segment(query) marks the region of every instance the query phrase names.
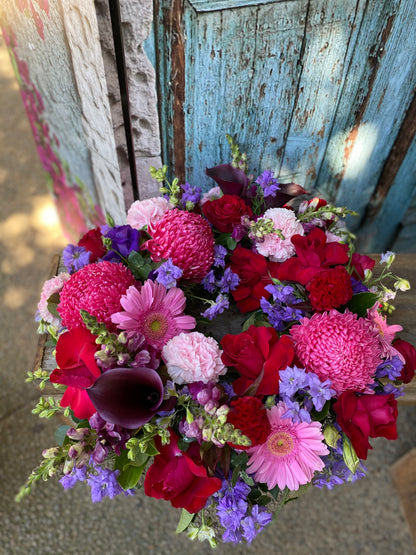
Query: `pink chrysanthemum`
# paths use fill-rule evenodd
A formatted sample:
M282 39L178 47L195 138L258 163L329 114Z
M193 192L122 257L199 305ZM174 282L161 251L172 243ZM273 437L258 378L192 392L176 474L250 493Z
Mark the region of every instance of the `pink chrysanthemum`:
M327 446L323 442L324 438L319 421L294 423L290 418L282 418L288 407L282 402L267 411L267 415L271 426L271 430L266 442L261 445L250 448L247 452L250 456L248 463L247 472L254 475L255 480L262 483L266 483L269 489L273 489L276 485L281 489L288 487L290 491L298 490L300 485L308 484L312 479L315 471L323 470L324 463L320 457L329 453Z
M174 209L166 212L161 221L154 226L150 226L149 232L152 237L144 246L150 251L153 260L157 262L163 259L171 258L174 264L183 270L183 279L195 282L200 281L208 272L213 264L214 256L214 237L209 223L201 215L183 210Z
M275 233L270 233L264 236L261 242L256 242L256 248L259 254L269 258L272 262L283 262L295 254L295 248L290 239L295 235L304 235L304 230L302 225L293 211L283 208L270 208L264 213L263 218L272 220L275 229L281 231L284 237L284 240Z
M134 202L130 207L127 214L127 224L134 228L139 230L148 226L151 224L155 225L157 223L161 220L166 212L174 208L173 204L163 197L156 197Z
M186 332L194 328L196 324L194 317L182 314L186 303L185 295L181 289L174 287L168 290L159 283L147 280L139 291L136 287L130 287L121 299L121 305L125 310L112 315L111 319L119 328L128 332L138 332L144 336L147 344L159 350L173 337L182 332Z
M373 376L380 361L381 352L378 338L371 324L367 319L361 318L347 310L343 313L332 310L321 314L314 314L310 319L304 318L300 320L300 325L293 326L290 331L291 335L295 342L296 355L308 371L315 372L322 381L329 378L332 383L331 387L339 394L347 390L364 391L367 385L373 383Z
M193 332L188 334L181 334L171 339L163 348L162 357L167 366L168 372L173 381L179 384L191 383L200 381L204 383L212 382L216 382L219 376L226 374L226 368L222 362L221 357L222 352L217 343L213 338L205 336L201 333L197 332Z
M98 322L107 324L110 329L115 329L111 322L111 315L121 309L120 298L135 281L134 277L130 270L121 264L103 261L98 263L89 264L72 275L69 280L65 283L60 295L60 303L57 309L62 318L62 324L69 329L84 325L80 312L82 308L97 318Z
M38 305L39 314L44 321L49 323L54 326L59 326L60 320L49 311L48 306L48 299L53 295L61 291L65 282L71 278L70 274L64 272L53 278L46 281L42 288L40 299Z

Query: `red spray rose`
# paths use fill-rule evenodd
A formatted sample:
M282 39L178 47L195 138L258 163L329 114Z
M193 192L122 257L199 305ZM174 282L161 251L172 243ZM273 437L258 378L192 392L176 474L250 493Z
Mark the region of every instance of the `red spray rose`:
M365 255L361 255L355 252L352 256L351 260L354 271L352 275L357 279L362 280L365 276L365 270L372 270L375 264L375 260L374 260L369 257Z
M295 247L297 256L289 259L282 263L279 268L277 277L281 280L295 281L305 285L311 281L315 275L319 273L322 269L334 266L347 264L349 258L348 254L349 246L336 242L327 243L327 239L324 231L319 228L315 228L305 237L298 235L293 236L291 240Z
M104 248L102 237L103 237L101 231L99 227L92 229L82 236L78 242L78 246L83 247L89 252L91 253L90 259L90 263L96 262L98 259L103 257L107 252L106 246Z
M70 406L77 418L88 418L93 415L96 411L85 389L91 386L102 373L95 360L94 354L100 348L95 342L96 337L88 330L80 326L60 335L56 348L56 361L59 368L54 369L50 376L50 382L63 384L68 386L62 398L61 403L63 407Z
M247 446L235 445L229 442L229 446L244 450L248 449L251 447L265 443L270 433L271 427L267 414L262 402L259 398L251 396L236 398L231 402L230 411L227 416L227 421L240 430L246 436L251 440L251 445Z
M182 452L177 444L179 438L174 432L170 430L170 444L162 445L160 439L156 436L155 443L159 453L154 457L154 461L147 472L144 483L144 489L147 496L170 501L173 507L186 509L189 513L195 513L204 508L208 498L221 488L222 482L218 477L208 477L207 472L202 463L199 453L199 446L195 443L190 446L187 452Z
M203 206L203 213L210 223L216 228L223 233L231 233L233 230L233 225L237 225L241 223L241 218L243 215L252 216L252 210L241 198L235 195L226 194L218 199L205 202Z
M334 406L338 423L349 438L359 458L363 460L367 458L368 449L372 448L368 440L369 438L384 437L388 439L397 439L397 431L396 422L398 413L397 402L394 398L394 394L384 395L358 395L352 391L346 391L340 395Z
M350 276L343 265L338 267L324 269L315 275L305 288L309 291L309 297L314 311L323 312L339 307L345 304L351 299L353 294Z
M284 369L291 364L294 358L294 349L292 340L284 334L280 339L275 328L250 326L247 331L236 335L227 334L223 337L221 344L223 349L222 360L225 365L235 367L242 376L233 382L234 391L240 396L261 377L260 382L254 394L259 395L270 395L277 394L279 390L279 371Z
M241 312L249 312L260 308L260 301L263 296L266 300L272 295L264 289L268 285L272 283L270 276L277 277L277 271L279 263L269 261L262 256L242 247L237 247L234 251L231 258L230 263L231 270L239 276L240 280L238 287L232 293L233 297L236 302L237 306Z
M396 339L393 343L393 347L404 357L405 364L398 379L407 384L412 380L415 375L416 365L416 350L411 344L404 340L400 339Z

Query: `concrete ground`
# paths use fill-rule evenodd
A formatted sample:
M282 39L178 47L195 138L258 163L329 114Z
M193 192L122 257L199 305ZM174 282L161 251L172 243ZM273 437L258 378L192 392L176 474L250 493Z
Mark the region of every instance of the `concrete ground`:
M1 192L0 215L1 315L0 342L0 527L1 533L0 554L14 555L83 554L87 555L204 554L212 551L208 544L193 544L186 537L174 535L179 512L166 503L138 495L92 505L87 488L81 484L66 493L55 479L39 484L33 493L17 505L13 498L30 472L40 461L43 448L54 445L55 422L42 420L30 413L39 395L34 385L25 383L26 372L31 369L37 344L36 327L33 321L41 285L47 277L51 258L65 243L59 228L11 68L6 50L3 46L0 50L0 174ZM416 407L401 407L398 425L399 441L376 440L368 459L368 478L352 485L344 485L332 491L314 489L299 500L286 506L275 521L249 546L220 546L216 553L236 554L249 553L266 554L315 555L344 554L411 555L415 549L389 473L389 466L416 445Z

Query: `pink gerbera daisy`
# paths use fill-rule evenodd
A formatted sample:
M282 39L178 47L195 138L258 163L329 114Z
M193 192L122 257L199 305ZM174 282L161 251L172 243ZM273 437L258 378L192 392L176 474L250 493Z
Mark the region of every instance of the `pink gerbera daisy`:
M174 287L168 290L165 286L147 279L140 291L134 286L130 287L121 299L121 304L125 311L113 314L111 318L113 323L117 324L120 329L141 334L145 337L146 343L160 350L173 337L182 332L187 332L195 328L196 322L192 316L184 315L186 300L184 293L181 289Z
M314 372L323 381L329 378L332 382L331 387L339 394L346 390L365 391L368 385L374 382L373 377L377 367L381 360L381 350L377 333L367 319L361 318L347 310L343 314L335 310L320 314L316 313L310 319L302 318L299 325L295 325L291 328L290 333L295 343L295 353L308 372Z
M266 483L270 490L277 485L281 489L287 487L291 490L298 490L300 485L308 484L312 479L315 471L321 471L325 465L320 457L329 453L327 446L323 442L324 438L320 422L294 422L289 418L282 417L287 410L286 404L282 402L267 411L267 414L271 428L268 438L263 444L250 448L247 452L250 456L248 463L247 472L254 475L255 480L262 483Z

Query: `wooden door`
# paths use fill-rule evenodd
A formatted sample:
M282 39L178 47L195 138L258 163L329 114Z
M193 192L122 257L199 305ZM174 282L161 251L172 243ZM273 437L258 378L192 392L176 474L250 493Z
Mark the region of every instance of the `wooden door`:
M180 178L206 189L213 185L205 175L204 169L229 160L230 153L225 134L231 133L249 156L253 172L268 168L273 170L283 179L294 180L310 191L315 190L330 200L358 211L361 215L348 224L358 234L360 248L369 251L384 250L392 245L400 230L402 220L414 197L416 180L416 2L411 0L156 0L154 30L163 159Z

